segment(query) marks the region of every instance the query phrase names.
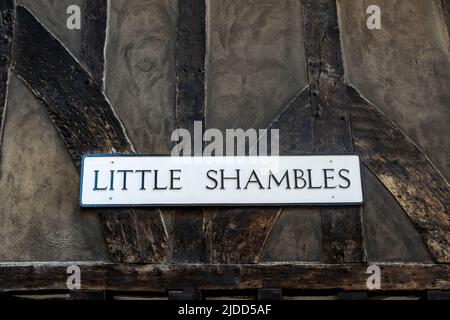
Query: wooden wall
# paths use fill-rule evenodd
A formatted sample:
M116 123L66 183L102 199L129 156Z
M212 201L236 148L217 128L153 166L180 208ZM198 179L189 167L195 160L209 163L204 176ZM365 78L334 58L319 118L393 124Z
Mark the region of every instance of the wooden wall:
M382 8L382 30L368 30L365 26L367 1L320 1L338 12L335 20L331 14L327 23L339 25L340 33L326 38L331 57L325 61L338 73L339 91L331 93L329 85L334 78L328 77L328 86L315 88L314 58L323 53L316 51L317 35L311 25L323 23L311 1L282 0L230 1L207 1L206 6L192 7L181 0L109 0L104 72L95 74L83 57L83 31L65 29L66 8L70 4L78 4L85 10L85 1L19 0L18 4L25 5L93 74L122 122L130 142L137 152L152 154L168 154L171 150L170 134L177 127L191 128L193 120L201 120L206 128L280 128L280 154L361 151L370 159L370 153L365 148L364 117L358 112L351 116L352 93L346 94L346 85L352 85L379 111L395 124L394 136L404 133L412 140L402 140L418 147L430 164L434 174L449 178L450 63L449 38L442 1L413 0L376 1ZM327 209L323 208L169 209L136 213L136 225L142 227L149 215L156 221L162 217L168 252L158 262L248 263L289 261L326 263L379 261L388 262L435 262L436 252L429 249L430 240L417 214L430 212L433 208L411 209L400 199L403 193L390 185L384 167L376 169L369 161L364 173L367 202L363 208ZM0 261L33 261L110 260L102 226L106 223L110 238L115 231L103 214L103 221L95 210L81 210L78 206L78 170L44 107L15 74L10 74L0 168L0 237L8 240L0 242ZM313 115L326 105L337 106L319 119ZM193 41L176 30L193 30ZM311 98L305 90L307 85L319 98ZM343 118L345 124L334 121L336 114ZM380 125L380 134L391 132ZM448 193L448 183L439 197ZM186 72L186 60L192 63ZM352 121L359 121L354 129Z

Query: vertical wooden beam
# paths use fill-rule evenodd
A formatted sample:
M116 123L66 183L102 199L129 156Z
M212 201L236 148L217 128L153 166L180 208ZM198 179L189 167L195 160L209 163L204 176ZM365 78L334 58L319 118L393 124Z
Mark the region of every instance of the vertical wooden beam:
M205 95L205 66L206 44L206 5L205 0L178 0L178 13L176 29L176 113L178 126L186 129L193 133L193 129L194 121L201 121L204 125Z
M85 10L83 11L84 23L82 26L83 37L82 42L82 51L81 56L83 62L96 82L103 86L104 84L104 67L105 61L104 52L106 43L108 0L86 0Z
M0 158L1 156L2 142L4 127L6 111L8 88L9 75L11 62L12 43L14 18L14 0L5 0L0 2Z
M188 130L194 138L194 121L200 121L204 129L205 118L204 114L205 108L205 65L206 43L206 5L205 0L178 0L178 14L176 26L176 115L177 127ZM203 209L196 206L196 208L178 208L172 211L170 234L170 261L180 263L196 263L204 261ZM196 150L196 156L201 156L202 150Z
M336 4L336 0L305 0L304 5L304 24L308 74L310 89L310 102L312 110L315 151L319 153L350 153L354 151L352 142L349 107L347 103L343 64L341 54L340 38ZM331 207L321 209L322 217L324 263L337 263L360 262L364 260L362 234L361 207Z

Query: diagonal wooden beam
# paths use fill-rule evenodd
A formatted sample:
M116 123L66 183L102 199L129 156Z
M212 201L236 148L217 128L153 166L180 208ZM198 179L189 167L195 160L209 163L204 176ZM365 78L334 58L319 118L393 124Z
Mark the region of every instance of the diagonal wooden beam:
M350 123L350 112L346 96L346 87L344 79L344 69L342 60L336 4L336 0L305 0L303 17L304 21L305 43L310 94L310 102L313 119L313 132L315 151L321 153L349 153L354 151ZM362 235L361 207L325 207L321 209L322 219L324 262L329 263L339 263L360 262L365 260Z
M51 120L55 125L74 160L75 165L79 168L81 156L87 153L133 153L134 149L119 119L97 83L88 72L52 34L23 6L18 6L16 12L16 21L13 69L38 99L47 107ZM104 211L103 217L105 228L105 234L112 260L118 262L165 262L167 254L167 234L159 209L118 209Z
M361 155L362 159L371 172L375 174L397 201L411 220L421 235L430 253L436 262L450 263L450 187L445 179L431 162L413 142L386 116L357 92L353 87L348 86L348 96L351 106L352 130L356 151Z
M2 148L2 141L6 111L8 88L8 84L10 71L13 36L14 12L14 0L5 0L0 3L0 153Z

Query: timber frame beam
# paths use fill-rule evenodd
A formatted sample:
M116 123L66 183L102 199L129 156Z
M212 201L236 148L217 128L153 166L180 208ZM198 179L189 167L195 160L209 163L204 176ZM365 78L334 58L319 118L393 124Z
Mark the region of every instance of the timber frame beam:
M28 262L24 263L0 263L0 292L5 293L10 292L68 290L66 284L68 276L67 266L78 265L81 271L81 289L129 292L166 292L170 290L239 290L275 287L282 289L309 290L329 290L334 289L360 291L367 291L367 278L371 275L366 273L368 265L364 264L217 264L184 264L180 265L160 264L119 264L96 262ZM450 290L450 265L444 264L379 264L381 272L381 286L380 291Z

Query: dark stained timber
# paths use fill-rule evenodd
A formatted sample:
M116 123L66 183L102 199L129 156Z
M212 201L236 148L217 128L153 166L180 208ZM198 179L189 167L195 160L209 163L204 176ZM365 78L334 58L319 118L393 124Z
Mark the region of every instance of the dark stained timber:
M180 265L154 264L150 265L77 262L82 274L82 286L83 290L102 291L141 292L156 292L202 290L238 290L271 288L305 290L326 290L367 291L367 264L239 264L188 264ZM67 290L67 267L75 263L38 263L0 263L0 292L10 292L54 290ZM381 276L381 287L379 291L450 290L450 264L380 264Z
M334 153L349 153L354 151L352 141L349 110L346 97L346 88L340 43L336 4L336 0L305 0L304 5L304 26L311 109L313 116L313 131L315 151L321 153L325 152ZM363 246L361 212L361 207L344 207L334 208L321 208L322 218L324 263L339 263L360 262L365 259Z
M446 20L447 28L449 36L450 38L450 0L442 0L442 2L444 13L444 17Z
M257 263L269 235L281 212L281 208L267 208L249 207L247 208L236 208L209 210L205 212L205 219L206 247L208 254L209 263Z
M14 45L14 70L38 99L47 107L51 119L57 128L75 163L79 168L81 156L88 153L133 153L134 149L120 121L97 83L85 68L81 66L55 37L24 7L17 6L17 24ZM102 211L105 228L105 234L112 260L116 262L164 262L167 254L167 234L159 210L130 209L108 210Z
M206 4L204 0L179 0L176 30L176 115L177 127L189 130L192 136L194 135L194 121L201 121L204 125L205 87L206 21ZM170 226L170 262L187 263L204 262L205 254L203 224L203 208L197 207L195 208L177 208L172 211Z
M194 207L190 208L176 208L171 211L170 232L169 237L170 255L169 260L173 263L199 263L205 261L205 247L203 223L203 209L199 207Z
M14 0L5 0L0 3L0 151L1 153L3 131L6 112L7 96L7 91L11 59L14 14Z
M176 108L177 122L180 128L184 128L193 133L193 121L204 121L205 91L205 64L206 42L206 5L205 0L178 0L178 13L176 29L176 87L177 91L176 104Z
M160 210L156 208L136 208L132 209L126 208L118 208L116 209L105 209L101 211L104 227L104 231L112 261L116 262L135 263L159 263L167 261L168 249L168 236Z
M82 29L83 34L82 47L82 55L81 53L82 61L90 72L92 77L100 84L102 84L104 75L104 54L107 25L107 0L90 0L86 2L86 7L83 15L85 20Z
M356 150L361 156L363 161L370 170L387 188L409 217L421 235L430 253L436 262L445 263L450 263L450 188L444 178L430 161L404 133L391 121L374 106L364 99L353 87L348 86L348 96L352 105L351 115L352 119L352 130Z

